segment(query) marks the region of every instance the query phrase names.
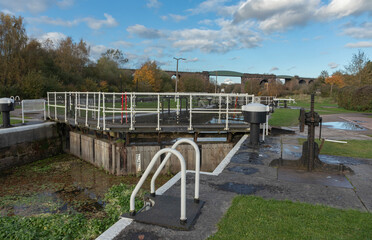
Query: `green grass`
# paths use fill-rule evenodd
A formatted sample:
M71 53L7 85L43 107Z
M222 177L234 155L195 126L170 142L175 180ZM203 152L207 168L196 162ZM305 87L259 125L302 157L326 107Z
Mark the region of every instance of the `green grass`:
M81 213L41 214L28 217L16 216L8 216L0 217L0 239L93 239L97 237L119 219L120 213L129 212L129 202L130 196L135 186L128 186L124 184L114 185L109 189L105 196L105 216L98 218L89 218ZM0 209L15 205L22 205L27 206L35 201L39 201L50 208L52 203L46 199L44 201L38 198L15 196L0 197ZM144 205L140 199L143 197L144 192L141 192L135 202L137 211Z
M286 201L268 200L253 196L238 196L233 199L232 205L227 212L218 225L218 232L209 238L210 240L229 239L329 239L371 239L372 233L372 214L360 212L355 210L342 210L324 206L302 203Z
M345 144L341 143L328 142L324 142L324 144L322 148L320 153L322 154L340 156L350 157L361 158L372 158L372 140L344 140L348 143ZM298 139L300 144L302 145L305 140L306 142L306 139ZM319 145L320 147L320 140L316 140L316 141Z
M339 108L337 103L334 99L329 97L325 98L325 97L316 96L315 99L314 105L315 109L319 114L323 115L328 114L348 113L357 112L355 111L347 110L343 108ZM306 109L310 109L310 102L311 98L310 95L294 95L296 96L291 96L295 99L296 103L295 104L291 104L291 106L302 107Z
M270 119L269 120L269 125L272 126L292 126L298 124L299 110L295 109L291 109L279 108L277 110L276 108L273 114L272 114Z

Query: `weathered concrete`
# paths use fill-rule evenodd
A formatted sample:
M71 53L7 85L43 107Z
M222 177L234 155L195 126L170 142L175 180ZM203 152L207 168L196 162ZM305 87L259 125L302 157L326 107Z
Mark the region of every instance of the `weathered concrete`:
M70 131L70 153L99 167L101 167L112 174L118 175L135 174L139 171L144 172L153 157L161 148L171 147L171 145L165 145L161 146L157 145L131 146L124 147L124 143L103 139L99 139L94 136ZM228 153L233 146L233 143L199 143L199 147L201 151L201 171L213 171L216 167ZM195 170L195 152L192 146L185 144L181 144L177 148L185 158L187 169L191 170ZM180 169L179 161L177 160L175 156L171 156L163 170L162 173L177 173ZM155 172L161 161L158 161L152 171Z
M41 123L43 124L38 124L5 129L0 129L0 170L1 170L21 165L45 158L58 154L62 152L62 138L58 135L57 123Z

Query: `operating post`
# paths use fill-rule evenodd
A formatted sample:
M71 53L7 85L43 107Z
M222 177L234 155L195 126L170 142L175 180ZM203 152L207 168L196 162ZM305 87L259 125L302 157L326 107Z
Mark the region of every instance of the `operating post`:
M187 60L184 58L175 58L175 57L173 58L177 61L176 68L176 78L175 89L175 93L177 93L177 87L178 81L179 79L177 78L179 78L178 73L178 64L179 60Z

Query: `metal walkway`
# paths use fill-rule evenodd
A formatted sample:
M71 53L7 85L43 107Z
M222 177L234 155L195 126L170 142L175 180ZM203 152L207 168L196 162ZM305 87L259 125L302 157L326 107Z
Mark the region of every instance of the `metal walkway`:
M74 126L85 127L93 130L97 130L121 132L182 132L205 131L236 131L245 132L248 125L244 122L241 110L241 106L252 102L257 102L265 104L271 104L274 98L270 97L256 96L248 94L200 93L141 93L137 92L123 93L91 92L48 92L47 99L47 107L49 119L56 121L67 123Z

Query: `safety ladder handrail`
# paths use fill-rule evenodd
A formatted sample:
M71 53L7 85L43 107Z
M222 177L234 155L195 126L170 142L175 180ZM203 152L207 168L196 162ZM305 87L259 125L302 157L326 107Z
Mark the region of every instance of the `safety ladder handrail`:
M135 197L155 164L155 163L162 154L167 153L174 154L179 159L181 167L181 213L180 220L181 224L183 224L187 222L186 211L186 164L184 159L180 152L174 149L169 148L165 148L160 150L155 154L138 183L137 184L131 195L130 200L130 215L133 216L136 214L135 207Z
M178 145L184 143L188 143L194 147L195 153L195 191L194 200L195 202L199 202L199 192L200 172L200 151L198 145L193 141L189 139L183 138L184 139L180 139L174 143L171 149L176 149ZM155 181L158 176L166 164L172 153L168 153L154 174L151 180L151 195L155 197Z

